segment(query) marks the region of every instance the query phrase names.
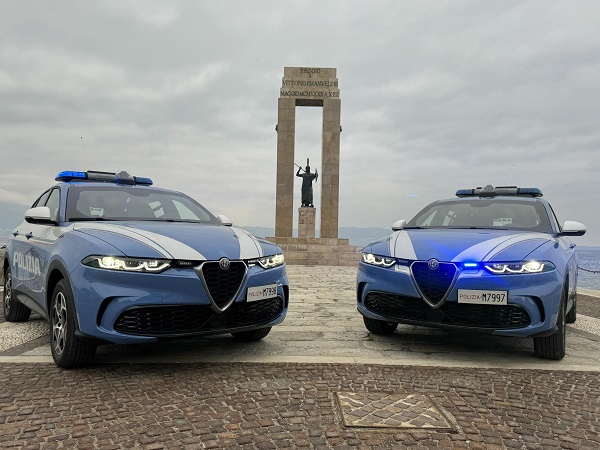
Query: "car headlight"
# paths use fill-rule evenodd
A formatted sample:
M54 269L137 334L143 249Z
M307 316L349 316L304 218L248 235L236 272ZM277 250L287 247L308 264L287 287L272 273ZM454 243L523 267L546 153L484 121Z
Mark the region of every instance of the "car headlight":
M171 265L170 261L158 259L150 259L132 258L109 256L90 256L81 261L85 265L91 267L110 270L133 272L141 272L158 273L164 271Z
M539 261L531 260L533 261L509 263L487 263L483 265L488 271L494 274L500 274L504 275L515 274L527 274L547 272L555 269L555 266L549 262Z
M389 267L393 266L396 262L395 258L381 256L368 253L362 253L362 261L368 264L372 265L385 267Z
M280 266L284 264L284 257L283 253L279 253L274 255L262 257L248 261L249 265L259 264L264 269L272 268Z

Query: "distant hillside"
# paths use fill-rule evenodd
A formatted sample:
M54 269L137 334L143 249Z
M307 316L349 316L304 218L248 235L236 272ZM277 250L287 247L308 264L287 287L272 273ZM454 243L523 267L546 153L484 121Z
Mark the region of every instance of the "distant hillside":
M340 238L349 238L350 244L361 248L372 242L386 237L391 233L391 229L385 228L380 228L340 227L338 234ZM23 220L23 216L28 207L24 205L18 205L0 202L0 244L6 243L10 234ZM274 228L270 227L250 226L242 226L240 227L259 237L267 237L274 236ZM293 235L297 237L297 229L293 229Z

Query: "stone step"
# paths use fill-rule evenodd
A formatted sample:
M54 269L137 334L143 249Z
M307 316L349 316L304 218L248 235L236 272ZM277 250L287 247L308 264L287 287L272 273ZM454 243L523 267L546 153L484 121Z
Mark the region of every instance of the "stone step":
M292 265L319 265L342 266L357 266L361 256L361 253L357 251L356 246L349 245L349 239L326 238L309 238L305 237L299 238L272 238L266 238L281 247L284 253L286 263Z

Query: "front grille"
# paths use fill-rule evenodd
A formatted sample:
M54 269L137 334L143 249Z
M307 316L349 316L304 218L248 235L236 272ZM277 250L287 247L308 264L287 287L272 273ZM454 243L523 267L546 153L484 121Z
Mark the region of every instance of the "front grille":
M390 320L418 322L455 326L496 329L509 329L526 327L531 324L531 320L526 310L517 305L483 305L461 304L454 302L446 302L438 309L434 310L427 305L422 299L380 292L371 292L366 296L365 305L367 309Z
M232 301L239 289L244 279L246 272L246 266L244 262L240 261L232 261L228 269L221 269L218 262L205 262L201 267L202 277L212 299L219 308L222 308Z
M411 266L412 275L418 287L427 300L435 304L443 300L446 294L449 290L456 275L456 266L451 263L439 263L439 267L435 270L431 270L428 266L428 262L422 261L416 261Z
M114 328L118 332L126 334L159 336L164 335L182 335L232 329L247 326L260 325L268 323L280 316L284 308L283 300L278 297L271 299L263 300L249 303L245 302L232 304L228 310L221 314L216 314L208 305L177 305L142 307L134 307L124 311L117 319Z

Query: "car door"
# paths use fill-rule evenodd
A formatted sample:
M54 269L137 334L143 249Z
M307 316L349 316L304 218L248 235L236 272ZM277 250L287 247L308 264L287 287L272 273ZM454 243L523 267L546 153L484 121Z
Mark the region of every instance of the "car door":
M29 282L32 275L29 264L30 260L25 256L30 249L28 242L31 237L29 234L31 226L24 220L13 232L8 248L10 257L11 270L12 276L12 285L14 293L21 302L25 304L29 304ZM32 208L45 205L51 191L50 189L45 192L33 203Z
M60 191L58 187L50 190L46 201L42 203L42 198L36 206L47 206L50 210L52 223L27 223L23 224L25 239L21 239L23 266L22 291L28 297L27 306L39 312L45 312L46 298L45 288L46 284L46 276L50 258L53 253L56 241L62 233L58 229L58 223L60 215Z

